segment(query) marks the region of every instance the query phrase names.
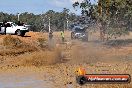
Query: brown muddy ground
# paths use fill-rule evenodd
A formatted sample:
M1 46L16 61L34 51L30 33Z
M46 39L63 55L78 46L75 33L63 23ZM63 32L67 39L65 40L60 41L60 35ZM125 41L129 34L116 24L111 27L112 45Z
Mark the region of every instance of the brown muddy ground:
M76 83L75 72L78 67L82 67L85 68L88 74L121 74L128 74L132 75L132 41L131 43L132 33L128 36L124 36L117 40L115 44L115 40L114 40L107 42L100 42L98 38L98 32L96 33L90 34L89 38L89 42L84 42L76 40L70 40L70 33L68 32L65 33L66 37L66 43L64 44L61 43L60 34L59 32L54 33L54 39L51 41L48 40L47 35L46 33L32 32L30 32L25 35L28 35L24 37L14 36L16 35L11 35L11 37L7 35L1 35L0 38L0 88L132 88L132 83L128 84L88 84L81 86ZM13 40L4 42L6 36L6 40ZM50 47L46 46L50 44Z

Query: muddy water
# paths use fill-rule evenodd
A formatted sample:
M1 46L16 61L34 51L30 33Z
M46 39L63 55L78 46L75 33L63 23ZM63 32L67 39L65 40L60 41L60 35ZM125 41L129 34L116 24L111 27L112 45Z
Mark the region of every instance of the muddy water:
M52 66L38 67L40 68L36 67L22 67L22 66L15 68L9 69L5 67L1 69L0 70L0 88L75 88L72 81L65 80L65 79L64 75L66 75L64 71L63 72L62 68L67 68L63 65L62 67L62 64L59 68L58 65L55 65L56 66ZM61 73L63 73L63 74L61 74L60 73L61 70ZM69 84L70 81L72 83L71 83ZM70 74L69 72L68 74ZM73 76L72 78L74 78Z
M19 75L14 73L9 73L11 74L7 73L4 73L0 74L0 88L53 88L54 86L52 81L44 81L43 78L41 79L36 76L39 74L22 74L20 73Z

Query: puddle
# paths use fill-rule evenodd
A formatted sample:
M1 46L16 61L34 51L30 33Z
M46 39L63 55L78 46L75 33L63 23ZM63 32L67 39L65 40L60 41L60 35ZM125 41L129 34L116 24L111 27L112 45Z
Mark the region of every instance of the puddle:
M22 75L8 74L1 74L0 77L0 88L53 88L54 87L53 82L49 81L45 81L42 79L37 78L35 75L26 75L22 76Z

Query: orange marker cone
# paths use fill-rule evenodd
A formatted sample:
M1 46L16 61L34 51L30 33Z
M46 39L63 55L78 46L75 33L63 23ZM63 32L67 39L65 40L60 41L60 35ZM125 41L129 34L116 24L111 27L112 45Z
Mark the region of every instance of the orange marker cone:
M85 75L86 73L85 69L83 68L78 68L77 73L79 75Z

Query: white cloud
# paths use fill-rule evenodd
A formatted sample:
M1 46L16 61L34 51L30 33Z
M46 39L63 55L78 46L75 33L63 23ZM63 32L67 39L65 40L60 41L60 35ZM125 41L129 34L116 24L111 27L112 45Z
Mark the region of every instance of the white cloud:
M72 3L76 2L80 2L79 3L85 0L70 0Z
M68 7L69 7L73 4L69 1L71 0L52 0L52 5L59 7L63 7L61 8Z
M71 7L73 3L78 1L79 3L85 0L52 0L52 5L59 7L64 7L62 8L67 7Z
M78 8L77 12L72 6L73 3L77 1L80 2L84 1L82 0L52 0L52 4L50 1L49 5L50 3L53 7L57 8L55 7L63 9L64 8L70 9L70 12L78 14L82 13L81 12Z
M77 2L81 3L82 2L86 0L70 0L72 3ZM90 0L90 1L92 4L97 3L98 0Z
M53 6L65 8L64 7L68 8L66 7L71 7L73 3L78 2L80 3L84 1L85 0L52 0L52 3L50 0L50 4L54 5ZM94 2L98 0L96 0L91 0L91 2Z
M78 1L80 3L84 1L85 0L54 0L50 1L52 0L47 0L51 6L51 7L54 7L58 9L58 8L62 9L65 8L70 9L70 12L77 13L77 14L81 13L81 12L80 8L77 8L77 12L72 6L72 4ZM98 0L89 0L93 3ZM53 8L53 9L54 9L55 8Z

